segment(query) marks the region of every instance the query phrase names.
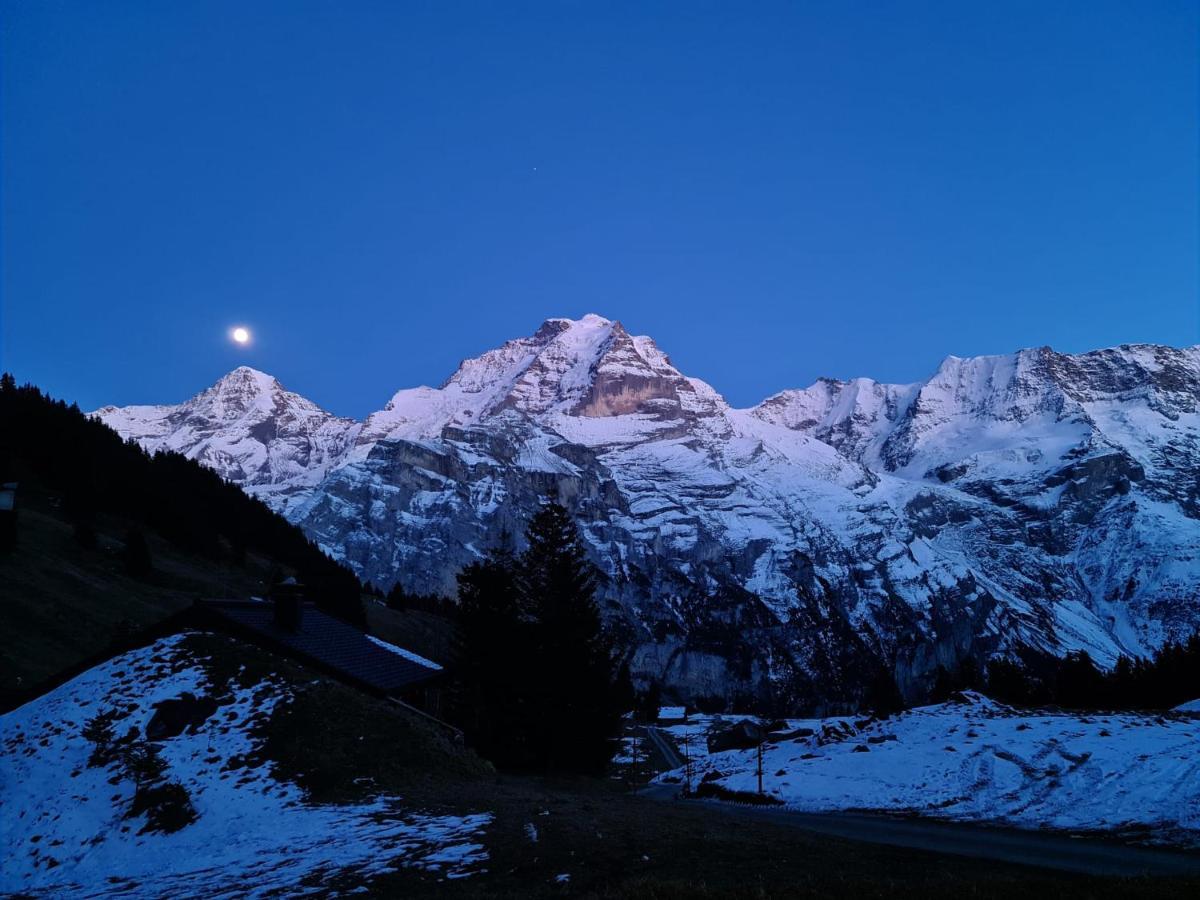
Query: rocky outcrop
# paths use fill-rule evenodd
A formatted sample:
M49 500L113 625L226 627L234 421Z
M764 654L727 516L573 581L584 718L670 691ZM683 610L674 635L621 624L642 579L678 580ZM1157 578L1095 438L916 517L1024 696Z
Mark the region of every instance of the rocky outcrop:
M1088 650L1102 665L1191 633L1200 621L1200 350L1136 345L1071 356L1040 347L1005 356L946 359L929 380L912 385L828 381L777 394L751 410L733 410L709 385L681 374L653 342L599 316L550 320L534 333L464 362L441 387L404 390L360 425L325 413L263 374L241 369L180 407L105 408L96 414L148 448L167 447L192 455L276 506L325 548L376 584L452 594L456 571L499 542L517 538L540 499L552 496L573 510L601 572L606 616L628 650L635 677L660 679L679 698L752 696L829 713L854 706L885 671L912 698L922 695L938 666L996 654Z

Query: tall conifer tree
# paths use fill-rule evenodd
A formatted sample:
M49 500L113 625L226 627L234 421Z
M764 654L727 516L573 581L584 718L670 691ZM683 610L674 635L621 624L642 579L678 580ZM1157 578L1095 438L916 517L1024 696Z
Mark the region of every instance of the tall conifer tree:
M621 711L614 683L616 674L611 647L604 633L596 599L597 573L588 559L576 525L564 507L554 502L545 502L532 520L527 531L527 548L521 559L519 584L523 603L534 623L537 662L541 671L535 681L534 704L539 711L539 741L544 749L545 768L553 770L601 771L612 755L611 738L617 733Z
M486 757L501 765L522 768L535 767L540 749L534 744L534 711L531 706L531 686L535 671L532 661L532 625L522 617L515 561L510 549L494 550L486 559L465 568L458 576L459 622L458 670L460 719L471 743Z

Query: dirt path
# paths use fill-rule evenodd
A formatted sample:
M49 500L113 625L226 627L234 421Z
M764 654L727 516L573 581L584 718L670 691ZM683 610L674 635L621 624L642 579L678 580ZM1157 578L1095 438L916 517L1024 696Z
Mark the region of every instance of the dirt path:
M708 800L678 800L678 785L649 785L640 794L659 801L709 805L715 814L778 822L808 831L847 839L999 861L1099 876L1200 876L1200 854L1136 847L1090 838L1076 838L1067 835L960 823L898 818L856 813L807 813L771 807L759 807Z

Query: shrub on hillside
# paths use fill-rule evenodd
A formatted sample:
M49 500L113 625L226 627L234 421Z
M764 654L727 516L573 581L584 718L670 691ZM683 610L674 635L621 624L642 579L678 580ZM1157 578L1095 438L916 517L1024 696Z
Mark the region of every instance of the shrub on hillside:
M88 761L89 767L111 768L115 778L134 781L135 793L124 818L146 815L146 822L140 833L155 832L169 834L181 829L196 819L197 815L188 792L182 784L166 779L167 765L160 754L158 745L141 739L136 728L131 728L121 739L116 736L116 724L119 719L116 710L109 710L90 719L82 728L82 735L94 745Z

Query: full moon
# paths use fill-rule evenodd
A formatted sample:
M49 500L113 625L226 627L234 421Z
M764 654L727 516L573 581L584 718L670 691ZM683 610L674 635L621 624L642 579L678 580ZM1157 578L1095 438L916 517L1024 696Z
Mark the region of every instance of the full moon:
M244 345L248 343L251 336L249 331L247 328L238 326L234 328L231 333L232 338L236 343Z

